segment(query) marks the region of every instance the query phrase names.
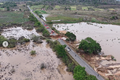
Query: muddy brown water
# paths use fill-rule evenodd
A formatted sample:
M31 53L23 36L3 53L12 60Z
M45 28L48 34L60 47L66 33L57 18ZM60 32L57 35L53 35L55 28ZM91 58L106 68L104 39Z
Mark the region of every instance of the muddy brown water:
M53 28L54 26L57 30L62 31L64 30L67 31L73 32L76 36L78 41L82 41L81 40L86 38L87 37L91 37L98 42L99 42L102 48L102 52L103 52L107 55L113 55L117 60L116 62L120 63L120 57L119 59L120 51L120 26L116 25L106 24L102 24L92 23L88 24L84 22L80 22L82 23L65 24L53 24Z
M66 70L67 68L61 60L57 58L56 54L55 54L46 42L44 39L42 44L36 44L32 41L23 45L18 45L14 48L0 48L0 80L74 80L73 77L72 73L67 72ZM23 36L29 39L31 37L28 35L32 35L32 32L35 35L41 35L37 33L35 29L34 29L30 31L24 30L20 27L18 27L14 28L4 29L4 32L1 34L7 38L12 37L19 39L19 37ZM37 54L33 56L30 55L30 52L33 50L35 50ZM41 64L44 63L46 67L45 69L41 69Z
M0 49L0 63L1 61L0 68L0 80L23 80L27 79L34 80L74 80L72 74L71 74L67 72L65 67L67 66L61 64L63 63L60 61L52 50L51 48L45 46L47 45L46 41L42 41L44 42L41 44L35 44L31 41L28 45L24 46L26 45L20 45L16 47L17 48L10 50L12 49ZM37 54L35 55L37 56L31 56L30 53L31 50L35 50ZM42 70L41 68L41 64L44 63L46 67L46 69ZM62 69L61 67L62 65Z
M31 30L24 29L21 27L11 27L13 28L4 29L2 33L0 34L2 35L7 38L8 38L8 39L13 37L17 39L18 41L19 38L23 36L28 39L30 39L32 35L40 36L41 35L37 33L35 29Z

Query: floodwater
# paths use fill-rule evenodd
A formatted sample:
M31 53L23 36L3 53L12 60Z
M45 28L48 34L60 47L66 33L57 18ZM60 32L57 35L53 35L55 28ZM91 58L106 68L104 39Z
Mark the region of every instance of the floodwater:
M35 44L32 40L28 43L23 45L18 45L14 48L10 49L6 48L0 48L0 80L74 80L72 74L66 71L66 66L62 63L60 59L58 59L56 55L52 50L47 44L44 40L42 44ZM28 32L24 32L24 31L21 33L15 34L17 35L12 35L9 33L9 35L14 37L19 38L22 33L25 37L26 36L28 35L24 35ZM15 28L14 27L12 31L9 31L11 29L11 28L7 31L10 32L16 32L16 29L22 30L20 29L22 28ZM36 51L37 54L33 56L30 55L30 53L32 50ZM46 67L45 69L41 69L41 65L43 62ZM7 32L5 29L6 34L8 34ZM19 36L15 36L18 35L19 34L19 35ZM4 31L3 33L5 34ZM34 30L33 31L34 33Z
M78 41L82 41L80 40L87 38L85 37L90 37L97 41L99 44L100 42L100 44L102 48L102 52L103 52L107 55L112 55L118 60L115 62L119 62L120 64L120 57L119 59L120 51L120 26L117 25L105 24L89 23L90 24L83 22L79 23L69 24L54 24L53 27L55 27L57 30L62 31L64 30L67 31L73 32L76 36Z
M23 36L28 39L29 39L34 35L39 36L39 35L36 31L35 29L34 29L30 31L26 29L24 29L21 27L14 27L12 28L4 29L1 35L2 35L7 38L8 38L8 39L13 37L18 40L19 38Z

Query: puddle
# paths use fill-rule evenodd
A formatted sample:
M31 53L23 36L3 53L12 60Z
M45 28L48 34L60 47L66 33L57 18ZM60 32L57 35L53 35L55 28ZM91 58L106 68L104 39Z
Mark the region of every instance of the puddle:
M74 80L72 73L70 76L69 73L65 71L65 73L63 74L58 72L57 67L58 69L58 65L62 65L60 59L58 59L54 52L52 50L48 45L46 49L46 43L47 45L46 41L42 41L44 42L41 44L36 44L31 41L30 42L29 44L21 45L18 46L14 49L6 49L0 48L0 60L1 64L0 69L0 80ZM37 56L31 56L30 53L31 50L35 50L37 54L35 55ZM41 68L41 64L44 63L46 67L46 69L42 70ZM15 69L15 72L12 73L12 71L14 71Z
M2 35L8 39L13 37L18 40L19 38L23 36L28 39L29 39L33 36L32 35L40 36L41 35L37 33L35 29L31 30L31 31L24 29L21 27L15 27L17 28L14 27L12 28L4 29L2 33L0 34Z
M78 41L79 41L86 38L86 37L90 37L97 41L98 42L99 42L102 48L102 52L103 52L107 55L113 55L116 59L118 61L115 61L120 63L120 59L118 55L119 55L120 51L119 47L120 49L120 26L116 25L106 24L100 24L94 23L88 24L84 22L81 23L67 24L53 24L53 28L54 26L57 30L62 31L68 31L73 32L76 36Z

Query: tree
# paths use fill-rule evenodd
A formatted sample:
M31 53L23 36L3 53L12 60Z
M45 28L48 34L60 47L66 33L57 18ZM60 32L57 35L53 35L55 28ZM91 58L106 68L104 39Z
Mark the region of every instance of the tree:
M87 79L85 80L97 80L97 78L95 76L91 75L87 75Z
M95 54L99 54L97 53L101 52L101 48L100 44L96 42L96 41L89 37L87 37L87 38L81 41L79 45L79 49L83 49L84 51L84 52L92 54L92 53Z
M82 67L79 65L75 67L74 70L74 76L73 76L75 80L86 80L86 74L85 67Z
M45 29L44 28L43 35L43 36L48 37L50 36L50 33Z
M7 7L7 11L10 11L10 9L11 8Z
M42 18L44 17L40 14L39 17Z
M68 32L64 35L67 36L70 41L75 41L76 39L76 35L72 34L74 33Z

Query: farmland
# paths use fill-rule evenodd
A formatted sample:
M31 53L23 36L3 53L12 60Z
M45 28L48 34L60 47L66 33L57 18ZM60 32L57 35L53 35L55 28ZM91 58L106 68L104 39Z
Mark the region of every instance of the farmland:
M41 12L43 9L46 13L50 14L50 17L49 15L47 19L49 23L50 20L60 20L62 16L62 21L61 21L58 23L63 22L78 22L79 20L76 21L76 18L82 18L82 22L83 21L87 22L85 21L100 23L104 23L115 24L119 25L120 23L120 9L118 8L113 8L109 6L109 8L102 7L98 6L98 7L93 6L77 5L57 5L53 6L49 5L34 5L36 6L31 6L32 10L34 11L36 10ZM66 16L67 18L65 21ZM44 14L43 12L42 14ZM56 19L55 17L56 15ZM69 20L68 18L69 16ZM115 17L117 18L114 18Z
M22 23L28 21L28 19L26 18L24 18L24 13L20 12L0 12L0 24L7 23Z

